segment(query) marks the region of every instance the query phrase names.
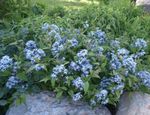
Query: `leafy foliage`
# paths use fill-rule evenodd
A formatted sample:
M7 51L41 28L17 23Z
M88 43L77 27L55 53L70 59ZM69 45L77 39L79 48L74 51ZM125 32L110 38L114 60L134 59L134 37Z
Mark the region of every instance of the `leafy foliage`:
M5 29L0 29L0 91L0 106L9 106L14 100L18 105L25 100L25 94L47 90L52 91L56 93L56 97L59 98L63 95L70 97L75 101L77 101L81 99L89 102L92 106L112 104L116 105L123 92L128 91L140 91L150 93L149 89L150 87L150 65L149 67L150 59L150 48L149 44L150 26L150 17L132 4L128 0L119 5L120 2L113 0L115 1L105 3L101 6L94 5L80 10L67 11L60 8L52 10L48 16L42 15L29 17L19 22L21 23L10 23L11 27L7 29L7 23L4 23ZM37 10L37 5L33 10L38 14L42 14L42 10ZM45 7L39 6L42 9Z

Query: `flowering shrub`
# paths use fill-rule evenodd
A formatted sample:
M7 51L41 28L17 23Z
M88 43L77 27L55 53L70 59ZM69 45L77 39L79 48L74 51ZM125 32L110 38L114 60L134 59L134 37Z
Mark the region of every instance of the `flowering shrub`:
M17 102L20 103L26 93L28 93L43 90L47 90L54 91L58 98L63 95L66 95L71 97L73 101L86 100L93 106L111 104L116 105L120 97L124 91L136 91L149 92L150 84L150 70L145 66L145 62L149 56L149 52L147 52L149 41L146 41L142 38L135 39L130 41L131 43L126 44L122 39L110 39L105 32L98 28L91 30L86 33L81 29L69 29L52 24L44 23L38 31L40 31L40 36L44 39L30 39L20 42L16 45L18 52L12 55L5 55L1 56L0 61L0 73L1 83L0 88L2 88L3 92L0 96L4 102L4 95L12 95L12 97L7 99L7 103L11 102L12 100L17 99ZM30 32L26 32L27 34Z

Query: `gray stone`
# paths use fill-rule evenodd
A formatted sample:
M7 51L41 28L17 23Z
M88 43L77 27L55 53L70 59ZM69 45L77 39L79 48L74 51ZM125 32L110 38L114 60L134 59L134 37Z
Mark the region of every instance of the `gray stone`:
M97 108L93 109L86 103L82 102L76 103L74 103L70 101L69 102L67 98L64 98L59 101L58 101L52 93L44 92L41 93L32 95L28 95L25 103L18 106L13 105L7 112L6 115L111 115L109 111L106 107Z
M125 93L121 98L120 103L118 109L117 115L150 115L150 95L148 94L147 94L136 92L132 93Z
M143 7L145 11L150 12L150 0L136 0L136 5L138 6L142 6Z

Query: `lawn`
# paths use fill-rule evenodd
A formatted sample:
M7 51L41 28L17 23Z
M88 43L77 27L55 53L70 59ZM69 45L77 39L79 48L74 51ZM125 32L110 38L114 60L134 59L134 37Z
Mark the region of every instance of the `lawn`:
M81 8L83 6L90 5L88 4L95 3L99 3L93 0L32 0L33 3L37 3L44 4L48 9L52 7L61 6L63 6L70 9L71 8Z

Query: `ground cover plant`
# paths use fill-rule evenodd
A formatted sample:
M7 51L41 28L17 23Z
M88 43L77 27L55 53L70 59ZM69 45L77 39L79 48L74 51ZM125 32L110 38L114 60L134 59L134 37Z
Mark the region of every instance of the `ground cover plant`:
M149 67L150 59L150 32L150 16L146 14L138 8L133 5L130 1L122 1L114 0L110 3L108 2L101 5L92 5L79 10L75 9L70 11L66 10L67 13L62 17L61 15L43 15L37 16L33 15L18 22L11 23L9 27L5 26L0 31L0 91L0 105L5 107L10 105L14 101L18 104L24 101L27 94L46 90L55 92L57 97L66 96L70 99L77 102L80 100L89 102L88 103L92 106L108 105L109 104L116 106L122 94L127 91L129 92L138 91L149 93L150 83L150 65Z

